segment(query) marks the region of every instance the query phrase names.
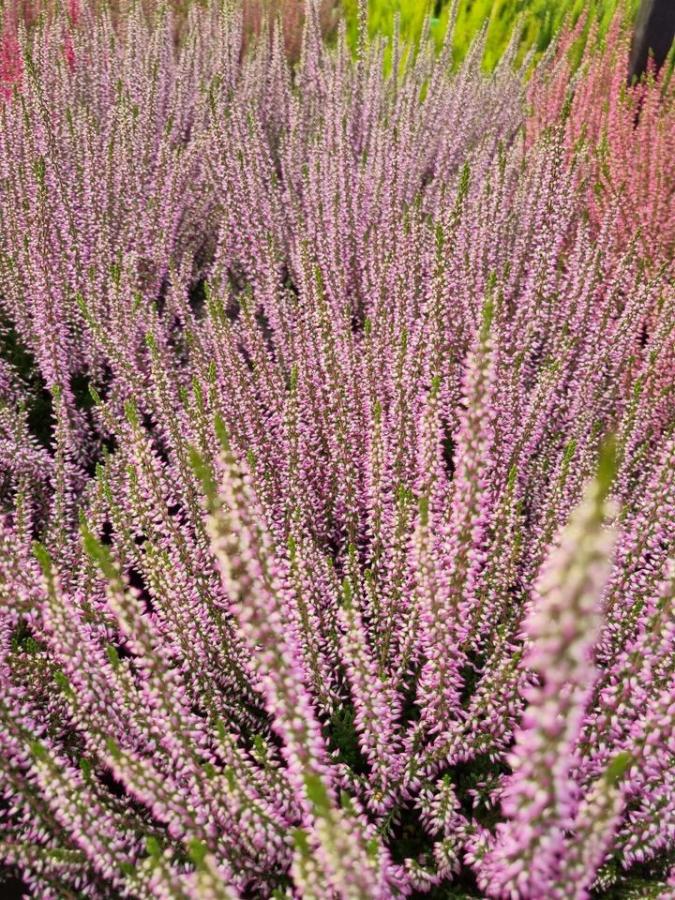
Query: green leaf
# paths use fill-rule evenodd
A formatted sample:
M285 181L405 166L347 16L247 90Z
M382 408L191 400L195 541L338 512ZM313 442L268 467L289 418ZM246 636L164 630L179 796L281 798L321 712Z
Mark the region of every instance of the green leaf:
M98 406L102 404L102 399L99 393L95 387L91 384L89 384L88 389L91 397L95 405Z
M217 495L217 487L212 466L208 463L195 447L191 446L188 449L190 467L201 484L205 495L210 504L214 502Z
M617 468L617 448L615 435L611 434L606 437L600 451L597 470L597 476L600 492L602 498L606 497L610 489L616 474Z
M610 761L604 773L604 778L608 785L615 786L619 783L623 776L634 760L632 755L626 751L622 751L614 756Z
M482 319L480 337L482 342L486 341L490 333L492 326L494 314L494 301L490 293L484 303L482 311ZM496 277L491 272L487 288L489 292L493 290Z
M77 292L75 296L75 300L78 307L83 316L88 317L88 310L85 298L81 292Z
M188 854L195 865L198 867L202 865L208 853L208 847L197 839L193 838L187 842L187 848Z
M330 799L327 791L320 777L314 774L304 774L304 781L308 798L314 807L317 813L327 813L331 807Z
M49 755L47 749L41 742L37 741L32 741L29 745L30 750L34 757L41 761L45 761L49 759Z
M147 852L149 856L155 859L159 859L161 855L161 847L157 839L153 836L150 835L146 837L145 843Z
M111 738L106 738L105 743L108 750L113 759L117 759L121 757L121 751L117 743Z
M33 542L33 553L41 568L44 575L48 578L51 576L52 566L51 559L47 550L44 545L39 542Z
M135 428L139 427L140 422L137 409L134 400L127 400L124 405L125 416L130 425Z
M419 497L418 505L419 509L420 523L422 527L427 527L429 523L429 498L425 494Z
M310 855L310 847L307 832L300 828L296 828L291 833L293 842L296 848L301 855L306 856Z
M577 443L576 439L571 439L566 445L564 449L563 462L566 467L568 466L571 461L576 449Z
M214 421L215 432L221 446L224 451L229 451L230 447L229 434L224 421L220 415L216 415Z
M34 166L34 172L38 183L40 187L44 187L45 179L45 173L46 169L45 160L43 156L39 156L35 161Z
M54 680L56 684L61 691L66 694L73 695L73 690L68 679L64 673L57 669L54 673Z
M465 162L461 170L458 188L457 203L460 204L467 197L470 181L470 167L467 161Z
M118 578L119 574L109 550L90 532L88 528L84 527L81 530L85 551L89 556L99 567L103 575L111 581Z
M343 602L344 607L348 610L352 608L352 601L353 595L352 586L349 578L345 577L342 584Z

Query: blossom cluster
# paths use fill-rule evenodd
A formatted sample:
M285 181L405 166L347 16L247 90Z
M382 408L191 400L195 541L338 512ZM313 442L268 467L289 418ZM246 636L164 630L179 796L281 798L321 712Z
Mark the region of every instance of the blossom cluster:
M416 50L361 36L353 56L342 24L334 47L322 40L318 6L309 1L299 62L290 66L279 27L270 26L245 53L242 10L236 2L215 2L190 11L179 47L168 8L148 20L137 5L118 22L81 4L18 32L0 107L0 859L39 898L391 898L424 895L568 900L626 889L667 898L675 885L675 562L675 304L671 207L665 203L673 106L664 83L653 75L615 100L602 51L589 47L586 67L562 89L565 46L541 62L528 86L511 50L489 77L482 72L480 39L459 66L453 65L451 31L439 55L424 38ZM628 177L629 147L663 161ZM606 105L585 131L577 127L591 98ZM528 114L528 94L547 98Z

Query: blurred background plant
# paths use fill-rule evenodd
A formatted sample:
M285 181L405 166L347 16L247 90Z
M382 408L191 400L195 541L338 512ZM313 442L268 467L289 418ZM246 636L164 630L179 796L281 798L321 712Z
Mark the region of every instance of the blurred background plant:
M525 126L527 147L532 147L544 131L563 121L567 151L575 161L577 178L584 183L588 198L588 216L597 223L613 205L617 212L615 227L626 246L637 240L646 260L673 260L675 252L675 211L672 200L675 193L675 94L672 90L672 63L657 70L652 59L645 74L630 88L625 84L630 68L632 29L618 14L610 24L605 40L591 43L585 50L581 66L572 52L577 43L580 27L561 30L554 56L534 71L528 87L528 114Z
M135 5L140 4L147 15L155 13L162 4L157 0L0 0L0 20L4 23L3 33L15 33L18 23L23 22L30 28L42 16L52 16L59 7L66 8L72 20L77 20L80 8L86 5L110 8L113 20L117 21ZM264 20L274 21L280 18L283 24L285 44L290 58L296 60L299 54L304 20L305 0L247 0L244 4L244 32L249 38L259 35ZM319 0L319 18L323 35L328 38L335 32L341 11L341 0ZM165 0L175 14L174 26L176 41L182 36L190 9L206 5L205 0ZM356 34L356 24L351 30Z
M585 24L574 52L578 60L588 34L595 29L600 37L604 36L619 6L623 6L628 17L634 20L640 0L459 0L453 42L455 61L460 62L480 29L486 26L484 66L492 70L507 47L516 28L521 28L517 61L521 61L531 49L537 56L545 51L564 22L574 24L585 14ZM421 36L425 21L429 16L431 33L437 46L442 44L447 29L452 4L451 0L368 0L368 27L370 35L392 36L397 14L400 20L400 32L403 42L415 44ZM280 14L283 21L286 46L292 59L298 56L304 17L305 0L248 0L245 4L245 31L251 35L259 34L261 25L266 15L273 19ZM40 14L52 12L59 4L76 9L84 2L106 3L114 18L137 1L148 11L158 9L158 0L0 0L4 21L34 23ZM334 34L339 16L344 15L351 47L357 46L359 0L320 0L319 7L321 25L324 35ZM170 5L178 12L178 36L190 8L203 0L169 0Z
M493 69L509 44L515 28L522 28L517 59L521 61L530 49L538 55L545 51L564 22L575 24L582 15L586 13L586 24L579 38L579 46L574 50L580 57L580 48L593 27L601 37L605 34L619 6L624 5L627 16L634 18L640 0L537 0L459 0L453 46L456 61L462 60L476 35L486 25L484 66L488 69ZM401 35L407 42L416 42L420 37L426 16L430 16L430 30L438 46L443 42L452 6L451 0L368 0L370 36L377 34L392 35L396 13L400 16ZM358 0L341 0L349 25L349 38L355 45L358 26L357 19Z

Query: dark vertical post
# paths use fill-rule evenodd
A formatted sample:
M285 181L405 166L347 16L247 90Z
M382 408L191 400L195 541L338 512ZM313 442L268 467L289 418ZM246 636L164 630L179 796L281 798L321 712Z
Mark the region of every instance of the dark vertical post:
M642 0L637 19L633 36L629 74L629 80L642 75L646 70L649 52L653 53L654 58L657 69L663 64L670 50L675 32L675 0Z

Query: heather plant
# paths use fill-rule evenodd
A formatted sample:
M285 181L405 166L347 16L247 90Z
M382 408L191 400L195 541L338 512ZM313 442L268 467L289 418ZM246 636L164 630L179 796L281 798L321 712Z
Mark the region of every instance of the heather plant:
M600 35L604 35L617 11L633 21L640 0L555 0L457 0L456 5L449 0L367 0L367 23L370 34L391 37L396 27L402 39L413 48L426 30L438 50L442 47L446 31L456 22L452 35L454 59L459 62L464 58L476 37L485 29L483 65L490 70L495 67L516 33L519 41L518 58L520 62L528 55L539 56L554 41L564 24L582 22L584 27L577 43L576 61L587 36L595 27ZM0 0L0 9L6 20L15 25L19 21L30 27L43 15L51 16L62 7L67 8L72 18L77 21L81 5L107 8L116 22L127 15L134 4L140 4L146 15L153 17L158 5L154 0L57 0ZM304 0L247 0L243 5L245 44L259 38L264 21L281 16L286 50L292 60L298 60L304 20ZM320 0L319 17L323 35L330 38L334 36L338 13L345 16L350 47L355 51L359 39L358 0ZM182 40L189 9L203 6L203 0L168 0L174 14L174 38Z
M155 0L64 0L0 0L0 14L4 23L3 36L5 41L14 43L19 23L28 28L34 27L40 19L53 17L66 9L68 14L66 33L81 24L81 13L83 8L108 10L115 27L126 18L135 6L140 8L145 16L152 19L161 7ZM247 0L243 5L243 32L242 51L252 42L260 39L265 22L280 20L282 25L285 49L291 60L297 60L301 43L304 20L304 0ZM166 0L172 11L172 32L174 40L179 44L186 34L190 10L201 10L205 5L204 0ZM332 36L336 26L339 0L320 0L318 9L321 28L324 36ZM0 74L5 69L0 60ZM6 77L12 74L9 68Z
M190 10L184 41L176 47L167 9L148 22L137 8L114 27L110 15L85 9L66 49L64 14L17 33L20 68L0 109L0 468L0 721L1 860L39 897L143 898L487 896L501 898L668 896L673 886L675 509L674 295L663 248L625 239L616 203L589 210L561 120L525 143L523 78L508 56L489 78L482 74L479 44L456 69L449 39L439 56L426 43L405 67L383 68L384 42L361 37L353 59L342 25L335 49L323 42L316 7L309 3L299 64L290 68L278 27L243 54L243 18L235 3Z
M668 64L656 73L652 65L637 83L629 85L625 81L629 66L631 35L622 16L616 16L605 41L590 40L581 68L574 77L575 62L571 52L580 29L569 30L562 35L556 54L534 74L528 90L531 113L527 121L528 141L533 142L544 129L565 119L565 142L568 154L574 160L581 189L587 191L589 216L598 224L610 207L618 209L617 228L624 244L637 239L643 256L658 265L671 264L675 253L675 97L672 88L672 71Z

